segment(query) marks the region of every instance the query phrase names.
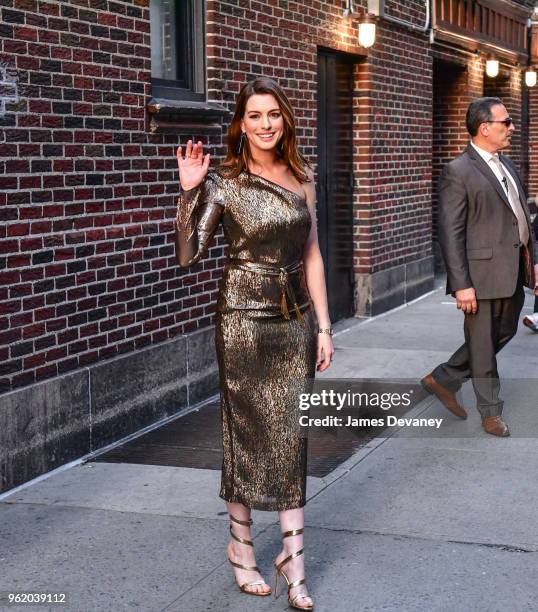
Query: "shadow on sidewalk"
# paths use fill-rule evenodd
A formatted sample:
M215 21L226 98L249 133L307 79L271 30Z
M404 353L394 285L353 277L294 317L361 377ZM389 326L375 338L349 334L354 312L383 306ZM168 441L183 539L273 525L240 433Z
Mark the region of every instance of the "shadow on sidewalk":
M218 400L197 410L110 450L93 459L94 462L125 463L220 470L222 463L221 436L220 405ZM308 456L308 476L324 477L352 456L372 440L382 434L380 427L358 427L346 430L346 435L342 435L338 427L314 427L309 431ZM415 400L410 407L394 408L391 413L398 417L403 416L427 396L419 384L408 386L414 389ZM382 380L384 390L398 390L401 386L401 382Z

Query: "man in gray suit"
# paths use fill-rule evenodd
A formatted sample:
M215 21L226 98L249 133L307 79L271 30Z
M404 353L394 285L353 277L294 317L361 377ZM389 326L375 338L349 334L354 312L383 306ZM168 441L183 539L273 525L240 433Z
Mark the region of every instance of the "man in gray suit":
M497 153L509 145L514 129L513 122L500 98L479 98L469 105L466 122L471 141L463 153L444 167L439 183L439 239L447 271L447 292L456 298L457 308L463 310L465 343L446 362L439 365L421 381L424 388L437 396L450 411L461 418L467 418L466 410L457 402L455 394L467 379L472 378L478 408L485 432L499 436L509 436L509 431L501 416L504 402L499 398L500 383L497 369L496 354L516 333L520 314L524 301L524 284L538 294L538 261L525 193L519 174L510 159Z

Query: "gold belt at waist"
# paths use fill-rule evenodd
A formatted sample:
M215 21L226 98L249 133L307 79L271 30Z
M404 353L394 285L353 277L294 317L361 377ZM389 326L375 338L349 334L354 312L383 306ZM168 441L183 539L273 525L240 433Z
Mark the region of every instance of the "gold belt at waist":
M286 295L288 296L293 307L297 315L297 318L302 325L305 325L304 318L297 303L294 291L289 279L289 274L300 273L303 269L303 261L299 260L288 265L282 267L272 264L243 259L234 258L230 258L227 263L228 266L265 275L277 276L281 290L280 297L280 306L283 316L287 319L291 318L289 312Z

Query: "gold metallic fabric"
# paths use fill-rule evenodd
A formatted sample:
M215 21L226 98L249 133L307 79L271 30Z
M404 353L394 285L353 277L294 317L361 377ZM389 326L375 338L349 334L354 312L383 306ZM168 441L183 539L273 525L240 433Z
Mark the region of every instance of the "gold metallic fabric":
M299 428L299 393L307 392L314 377L317 346L317 325L302 265L302 253L311 228L311 218L304 198L264 178L244 173L234 179L227 179L212 170L200 187L179 194L177 224L180 264L191 266L204 257L220 221L229 247L229 258L225 265L218 294L215 321L215 341L219 370L223 450L223 461L220 496L226 500L262 510L284 510L304 506L306 499L306 467L307 439L301 436Z
M263 510L283 510L305 506L306 496L307 439L298 431L299 413L298 393L308 391L308 380L315 376L316 342L316 327L312 308L305 312L305 327L293 316L289 321L282 316L272 318L251 316L244 310L216 314L216 342L220 376L223 459L220 496L228 501L241 503L248 507Z
M304 274L302 259L296 262L285 266L278 266L270 264L263 264L252 261L241 259L230 259L227 265L227 270L232 266L236 269L250 271L260 275L273 276L277 276L280 295L279 301L281 314L287 319L290 319L288 303L292 305L299 321L305 325L301 309L309 307L309 301L299 306L293 286L298 281L292 282L292 275L297 275ZM269 301L270 306L267 308L274 310L274 299ZM226 310L226 305L219 304L218 310ZM302 287L300 289L302 296L305 293ZM238 308L237 304L232 309ZM299 283L301 279L299 275L298 279Z
M186 267L197 263L206 252L210 241L218 227L222 214L223 206L222 195L215 182L213 173L209 173L203 183L199 187L186 191L181 190L178 200L176 219L176 257L180 266Z

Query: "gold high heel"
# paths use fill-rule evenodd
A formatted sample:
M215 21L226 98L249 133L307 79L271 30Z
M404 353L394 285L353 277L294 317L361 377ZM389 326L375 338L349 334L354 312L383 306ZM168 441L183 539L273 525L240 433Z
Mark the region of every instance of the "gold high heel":
M266 582L262 579L238 585L239 589L244 593L256 596L266 596L270 595L272 591L270 590L266 592L259 592L247 590L247 587L266 584ZM227 554L228 560L232 566L249 571L255 571L259 573L260 569L256 566L246 566L232 561ZM230 533L232 538L242 544L253 546L252 540L245 539L235 535L232 530L232 526L230 523ZM252 519L245 521L238 520L230 514L230 520L244 526L249 526L253 523Z
M282 567L292 559L304 553L304 547L298 551L291 554L278 564L274 562L275 570L275 578L274 599L277 599L278 580L280 573L286 581L288 590L288 604L292 607L299 610L312 610L315 606L312 604L301 606L296 603L299 598L305 598L310 596L300 593L291 599L290 594L291 589L306 582L305 578L300 579L290 583L290 582L286 574L282 571ZM304 528L284 532L282 535L283 538L303 534Z

